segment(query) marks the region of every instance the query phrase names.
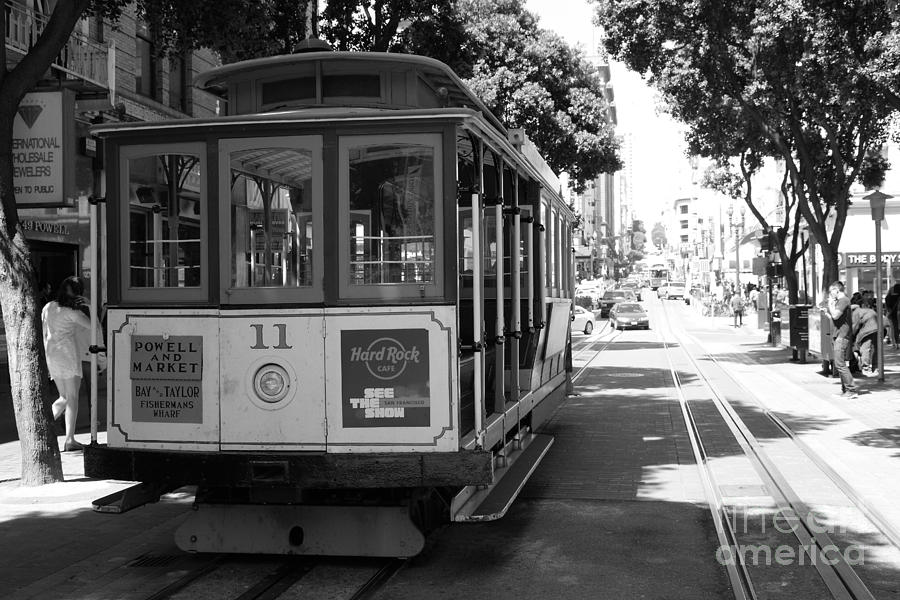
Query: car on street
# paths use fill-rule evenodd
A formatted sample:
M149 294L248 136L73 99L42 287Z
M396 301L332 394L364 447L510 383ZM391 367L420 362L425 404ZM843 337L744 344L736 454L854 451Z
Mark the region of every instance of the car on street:
M587 335L591 334L595 327L595 316L593 312L580 306L575 306L573 310L571 328L573 332L582 332Z
M590 280L588 281L584 281L576 287L575 295L576 299L581 298L589 298L591 303L589 309L598 306L601 297L604 291L604 286L602 281L598 280ZM579 303L584 307L585 303Z
M610 323L612 327L616 329L638 328L650 330L649 316L641 304L630 302L622 302L614 305L610 312Z
M664 289L664 293L660 296L664 299L684 299L687 293L686 287L684 282L669 282Z
M634 282L626 282L619 287L619 289L626 290L631 290L635 295L638 301L642 301L642 288L638 283Z
M600 317L605 318L609 316L610 312L614 305L620 302L637 302L636 296L632 290L624 290L623 289L606 291L600 301Z

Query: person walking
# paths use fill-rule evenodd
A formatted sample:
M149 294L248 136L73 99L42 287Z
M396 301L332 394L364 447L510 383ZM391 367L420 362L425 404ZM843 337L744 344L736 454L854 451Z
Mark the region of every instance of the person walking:
M849 399L856 399L858 395L857 388L847 363L852 341L852 328L850 300L844 292L844 284L836 280L829 287L829 295L822 310L831 318L833 325L833 360L835 368L841 379L842 392L834 396Z
M851 298L851 319L852 325L851 330L854 341L853 348L858 352L860 370L865 374L871 374L875 371L873 360L878 328L876 311L865 306L861 298L855 303Z
M744 302L741 293L736 293L731 297L730 303L734 318L734 327L736 328L743 325L742 319L744 310Z
M51 379L55 382L60 397L52 404L54 422L65 414L65 433L64 452L82 450L84 446L74 440L78 411L79 397L82 375L82 367L84 340L91 327L88 304L83 295L84 290L83 285L77 277L69 277L63 281L58 290L56 299L45 305L42 311L43 340L48 368Z

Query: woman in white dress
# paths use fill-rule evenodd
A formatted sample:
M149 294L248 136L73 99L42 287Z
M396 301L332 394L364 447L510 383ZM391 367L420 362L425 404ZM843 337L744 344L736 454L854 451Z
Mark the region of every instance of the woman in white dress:
M43 340L50 378L55 382L60 396L52 405L54 421L65 413L65 438L64 451L75 451L84 448L74 439L78 410L84 348L83 340L91 328L88 304L83 295L83 285L77 277L69 277L60 285L56 300L50 302L42 309Z

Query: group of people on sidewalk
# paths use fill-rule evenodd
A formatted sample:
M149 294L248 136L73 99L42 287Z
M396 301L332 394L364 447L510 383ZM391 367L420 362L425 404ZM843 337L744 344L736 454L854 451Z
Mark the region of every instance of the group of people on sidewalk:
M878 358L876 352L878 336L884 336L884 331L879 331L878 315L869 298L858 292L851 297L847 296L842 282L834 282L829 287L829 293L824 306L819 308L830 317L833 324L832 334L833 342L833 360L835 369L841 380L841 393L835 396L851 399L858 398L858 390L854 378L854 370L864 375L874 374ZM886 296L884 304L893 347L897 349L900 344L900 329L897 324L900 319L900 284L895 284Z

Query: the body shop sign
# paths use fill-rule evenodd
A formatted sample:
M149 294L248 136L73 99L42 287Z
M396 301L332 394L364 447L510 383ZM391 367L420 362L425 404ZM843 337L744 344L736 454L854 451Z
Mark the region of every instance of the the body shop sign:
M75 157L68 152L74 139L72 98L70 93L60 92L37 92L26 94L19 106L14 119L12 152L14 177L14 186L17 206L58 206L67 204L66 184L70 179Z
M428 333L426 329L402 329L396 330L341 331L342 377L342 401L343 427L426 427L430 425L430 399Z

